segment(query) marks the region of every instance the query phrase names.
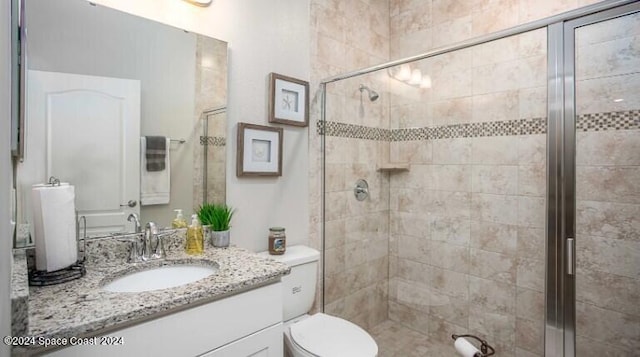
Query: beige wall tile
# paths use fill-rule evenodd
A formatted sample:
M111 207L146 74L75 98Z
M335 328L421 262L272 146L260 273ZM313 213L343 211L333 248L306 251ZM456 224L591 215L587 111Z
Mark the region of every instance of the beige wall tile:
M626 131L594 132L583 132L577 133L577 141L576 148L577 152L576 159L577 166L586 165L600 165L604 166L615 165L640 165L640 155L637 153L640 152L640 141L638 137L639 134L637 130L630 130Z
M535 228L517 227L517 257L522 258L528 258L540 260L544 260L546 255L545 246L546 236L545 229L541 228Z
M482 35L503 29L515 26L518 24L519 16L518 0L503 0L498 2L492 1L481 1L482 6L476 7L476 11L473 15L473 33L476 35Z
M471 204L472 208L471 213L471 219L474 221L483 221L511 225L516 225L518 222L518 206L519 198L514 196L474 193L472 196L472 200Z
M519 50L520 36L512 36L496 40L483 44L471 47L473 55L472 63L474 67L482 66L507 61L514 60L519 57ZM478 20L474 19L474 21L480 21Z
M472 18L469 14L468 16L458 17L454 19L437 24L432 27L433 35L433 47L438 47L458 42L468 38L472 35Z
M515 332L516 330L515 343L517 347L531 352L537 355L542 356L544 352L544 325L542 322L538 322L519 318L516 321Z
M517 245L519 242L518 228L516 226L484 221L473 221L471 224L471 234L470 247L479 249L490 252L500 253L509 256L515 256Z
M544 228L546 220L546 213L545 198L539 197L518 196L518 226L530 228Z
M427 314L419 312L415 310L398 303L391 301L389 303L389 318L394 321L400 322L404 325L416 330L423 332L428 332L428 323L429 319Z
M473 109L472 122L479 122L502 121L519 119L519 111L520 107L519 102L519 94L517 90L511 90L513 91L500 92L473 96Z
M576 78L580 80L608 76L614 76L635 73L640 65L640 55L637 50L640 45L640 36L635 36L631 37L626 37L605 42L596 43L583 47L576 48Z
M480 137L471 139L472 146L471 157L471 163L476 164L514 165L518 163L518 151L516 150L519 140L517 136L505 136L503 137Z
M433 164L465 164L471 162L472 142L473 139L466 139L463 138L459 139L441 139L433 141Z
M398 259L398 277L405 281L409 281L415 284L420 284L424 286L429 286L429 278L432 268L425 264L420 263L405 259Z
M604 201L624 203L640 203L640 166L627 167L613 166L604 167L600 166L578 166L576 169L576 191L577 199L581 200Z
M471 167L464 165L431 165L431 176L423 178L431 182L431 187L436 190L447 191L456 191L469 192L471 189Z
M470 303L474 308L484 310L490 313L515 316L516 289L515 285L469 276L469 283L468 287L470 296Z
M430 261L430 253L431 241L427 239L409 236L397 236L398 244L398 257L402 259L407 259L422 263L428 264Z
M518 185L518 166L480 165L472 165L472 187L471 192L501 194L506 194L511 195L516 194Z
M418 311L428 313L430 308L433 292L428 286L417 284L413 281L407 281L402 279L398 279L396 285L395 300L393 301Z
M578 336L582 336L594 340L636 351L640 348L640 340L637 338L640 333L640 317L623 314L604 309L588 304L578 302L576 305L576 332Z
M541 0L533 2L525 0L519 0L520 8L520 19L521 23L528 22L537 19L539 19L577 7L577 0Z
M469 251L468 247L439 241L432 241L430 247L430 258L429 263L433 266L462 273L469 273Z
M469 275L439 268L434 267L430 269L428 280L429 286L437 292L463 300L468 299L469 295Z
M536 135L517 136L517 151L518 163L521 165L546 165L546 134L538 134Z
M482 278L511 284L515 284L516 280L516 258L514 257L497 253L474 249L471 249L469 253L470 259L469 274Z
M587 357L597 357L606 356L619 357L632 356L636 351L617 345L608 344L598 341L586 338L582 336L576 336L576 355Z
M470 122L472 118L473 102L472 97L463 97L461 98L447 99L435 101L433 105L433 125L438 126Z
M505 355L513 355L515 348L515 335L516 327L515 316L508 314L497 313L472 305L469 312L469 327L470 333L479 335L489 340L496 350Z
M640 107L640 99L630 94L640 92L640 74L629 74L621 76L598 78L586 80L578 80L576 84L576 111L578 115L594 113L598 113L614 111L626 111L636 109Z
M437 0L432 1L432 11L433 23L436 24L447 21L466 16L471 15L473 8L473 2L469 1L459 1Z
M542 87L535 87L519 89L518 91L519 99L519 113L518 118L545 118L547 115L547 90L546 85Z
M517 286L526 288L541 292L544 292L545 272L545 263L544 261L525 258L518 258L517 275Z
M528 289L520 287L517 287L516 306L516 315L517 317L541 323L544 323L545 315L545 296L543 292Z
M581 200L577 202L576 211L576 230L579 235L597 236L601 237L625 240L637 242L640 241L638 234L640 230L640 205L636 204L629 204L589 201Z
M440 220L445 221L458 220L464 218L468 218L472 216L471 212L472 196L470 193L464 192L432 191L432 195L428 196L431 200L425 203L430 207L428 214L428 218L425 219L429 222L436 222Z
M420 215L411 214L409 213L397 212L392 216L391 223L391 234L406 235L427 238L430 236L430 220L424 218Z
M617 275L605 272L578 267L576 278L576 299L579 301L592 304L599 307L604 308L623 313L640 316L640 307L637 302L640 301L640 288L637 276L634 278ZM637 264L637 255L627 264Z
M536 196L541 197L546 195L547 182L546 169L546 165L520 165L518 168L517 183L519 195L530 196Z
M634 14L593 24L579 28L576 32L576 46L581 47L604 42L615 40L640 34L638 30L640 27L640 15L637 13Z
M440 241L458 245L468 245L470 240L471 232L470 234L471 227L471 223L469 219L464 217L461 218L435 219L431 225L431 235L430 237L432 241Z
M434 292L431 298L431 302L429 310L430 318L433 317L444 320L452 324L459 325L467 325L469 318L469 304L468 299L462 298L452 297L442 293Z
M589 270L595 270L623 276L636 279L640 279L640 262L637 261L640 256L640 241L629 241L598 237L579 235L580 239L576 247L577 259L577 266Z

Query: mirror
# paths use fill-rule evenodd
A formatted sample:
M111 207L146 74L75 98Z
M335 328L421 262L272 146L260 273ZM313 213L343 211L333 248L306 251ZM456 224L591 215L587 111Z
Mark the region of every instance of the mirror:
M31 188L33 184L46 183L51 175L75 186L76 211L87 218L88 235L134 231L134 225L126 219L130 213L139 213L141 222L155 221L160 227L169 227L177 209L183 209L186 219L204 202L225 202L225 170L227 71L227 43L81 0L25 0L26 56L22 67L27 82L24 92L25 152L16 169L18 238L25 238L31 218ZM165 136L168 140L169 163L162 179L145 177L145 152L140 139L146 136ZM144 203L165 202L169 203L146 205Z

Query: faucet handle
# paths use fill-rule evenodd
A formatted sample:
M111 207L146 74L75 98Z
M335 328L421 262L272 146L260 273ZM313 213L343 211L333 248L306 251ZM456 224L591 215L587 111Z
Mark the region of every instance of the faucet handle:
M151 221L146 224L146 230L147 228L150 232L150 233L155 235L158 234L158 230L156 224L153 222Z

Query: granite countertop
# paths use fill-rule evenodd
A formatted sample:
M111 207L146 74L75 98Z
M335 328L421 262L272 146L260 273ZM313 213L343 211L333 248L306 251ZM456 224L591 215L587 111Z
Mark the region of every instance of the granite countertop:
M128 244L112 239L95 240L87 245L87 273L83 278L62 284L43 287L28 287L24 252L15 254L12 284L12 313L19 319L13 319L13 331L23 336L50 337L95 336L106 330L117 329L121 324L124 328L138 321L142 321L195 305L205 303L278 281L280 277L289 273L289 268L284 264L264 258L241 248L216 248L207 244L204 255L190 257L181 249L185 230L176 230L166 243L167 259L136 264L126 264ZM105 283L129 272L170 264L182 263L210 265L212 261L220 265L217 273L195 282L173 288L137 293L122 293L108 292L100 289Z

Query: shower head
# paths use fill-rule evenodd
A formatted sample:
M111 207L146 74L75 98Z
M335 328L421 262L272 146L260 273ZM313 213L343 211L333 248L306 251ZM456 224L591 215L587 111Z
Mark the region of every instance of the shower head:
M379 98L379 94L377 92L362 84L361 84L359 88L359 89L361 93L366 90L368 94L370 102L371 101L375 101Z

